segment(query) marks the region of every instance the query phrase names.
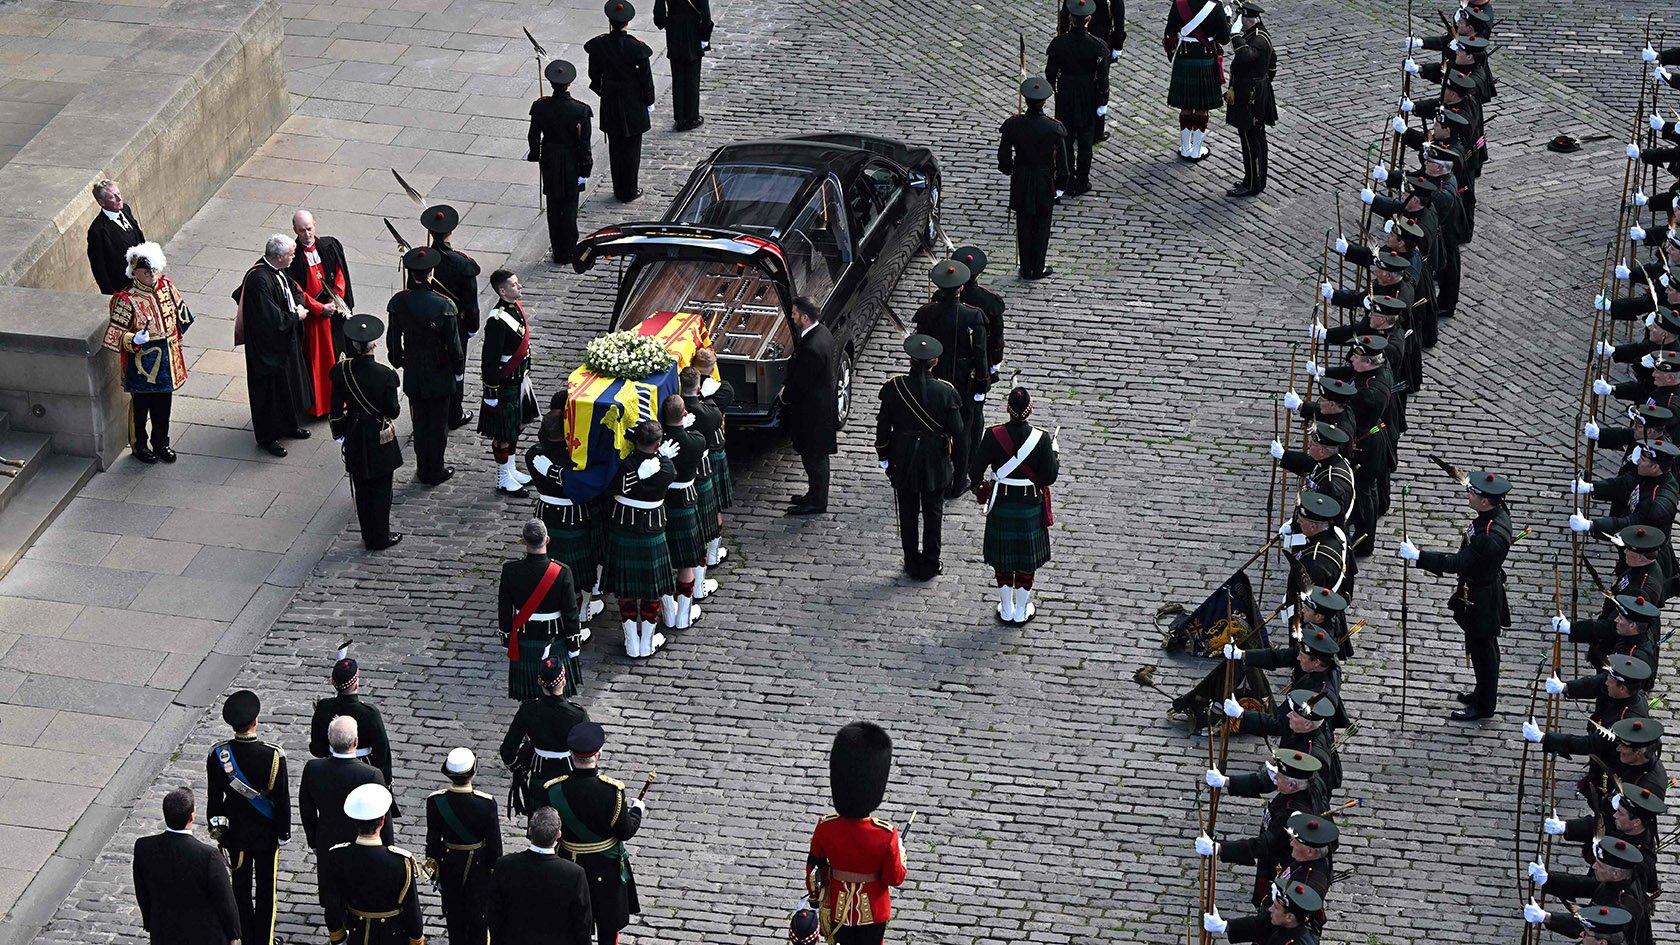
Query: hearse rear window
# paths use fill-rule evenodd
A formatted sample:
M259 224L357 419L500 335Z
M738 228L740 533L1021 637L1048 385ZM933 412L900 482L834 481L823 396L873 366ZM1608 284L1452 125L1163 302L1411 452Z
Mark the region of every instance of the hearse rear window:
M761 165L720 165L712 168L693 191L690 198L677 214L674 222L725 228L770 235L781 222L800 187L810 175L809 170Z

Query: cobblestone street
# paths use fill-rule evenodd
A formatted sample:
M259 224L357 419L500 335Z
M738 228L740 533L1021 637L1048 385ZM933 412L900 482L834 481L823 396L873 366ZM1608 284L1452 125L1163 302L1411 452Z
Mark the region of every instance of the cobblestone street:
M1099 942L1182 943L1196 906L1196 790L1207 752L1164 708L1212 664L1163 654L1154 611L1166 599L1192 606L1264 540L1272 412L1305 331L1339 189L1346 229L1357 226L1359 174L1396 91L1405 12L1366 0L1307 0L1267 14L1281 60L1270 186L1261 199L1234 203L1223 193L1242 173L1234 134L1216 123L1203 165L1178 162L1159 32L1163 4L1135 4L1090 194L1058 209L1046 282L1020 282L995 154L997 125L1014 109L1017 32L1038 65L1055 26L1049 5L727 0L705 72L704 129L675 136L663 99L645 147L644 198L627 209L608 199L603 146L581 229L660 214L697 159L724 142L826 130L876 132L932 148L944 167L943 219L953 241L981 244L994 258L984 279L1009 302L1006 367L1038 395L1037 424L1061 429L1054 560L1039 576L1038 617L1023 630L998 624L980 551L982 512L969 500L947 506L945 575L927 586L902 577L890 495L871 449L875 390L903 362L894 325L884 318L859 360L858 409L842 435L829 516L783 519L783 500L801 485L798 458L782 443L739 461L721 585L700 623L648 662L627 661L607 613L585 651L585 707L609 732L603 768L633 786L657 768L647 824L631 847L644 910L626 943L784 942L811 826L828 806L827 749L834 730L854 717L880 720L895 736L895 771L881 815L898 822L920 810L890 940L942 945ZM1395 486L1410 485L1410 537L1424 548L1454 548L1468 512L1430 456L1512 477L1514 525L1536 532L1513 549L1501 715L1479 726L1444 720L1470 678L1446 603L1451 584L1413 573L1410 726L1400 729L1398 513L1380 527L1378 555L1363 562L1352 617L1367 620L1345 690L1360 731L1344 750L1345 796L1362 802L1344 830L1325 941L1363 945L1517 941L1521 922L1512 836L1522 712L1543 655L1554 560L1565 560L1572 427L1603 244L1612 236L1638 49L1649 0L1611 7L1568 0L1501 22L1475 240L1465 251L1464 302L1426 358L1426 389L1411 401ZM333 649L354 638L366 694L382 708L395 746L399 845L422 845L418 813L451 746L479 752L483 790L505 797L506 773L489 761L513 712L493 624L497 573L531 504L491 493L487 445L465 428L450 438L456 478L436 490L411 489L412 464L399 473L393 527L408 538L390 553L364 554L354 527L336 540L235 678L265 700L264 737L282 742L301 771L311 703L327 693ZM212 707L36 940L51 943L144 942L128 874L133 838L158 829L158 801L172 785L203 782L205 751L226 732ZM501 207L496 218L537 323L537 390L543 403L605 325L614 286L608 267L583 276L550 268L540 219ZM312 864L299 831L282 856L280 933L293 943L322 938ZM908 269L891 307L906 318L925 295L926 255ZM1221 912L1247 915L1245 870L1220 872ZM1230 800L1219 823L1231 835L1258 825L1254 801ZM1544 150L1556 133L1613 136L1570 156ZM1232 769L1259 764L1261 745L1234 740ZM435 895L427 892L428 933L445 941ZM1658 912L1657 939L1675 941L1675 912ZM1134 683L1133 670L1153 663L1161 692ZM1418 5L1416 32L1431 33L1437 7ZM447 13L472 18L481 4L454 0ZM1540 809L1529 803L1522 833L1529 846ZM1561 844L1553 874L1580 866ZM593 24L598 4L579 0L575 16ZM1567 796L1580 759L1559 766ZM660 50L649 18L633 25Z

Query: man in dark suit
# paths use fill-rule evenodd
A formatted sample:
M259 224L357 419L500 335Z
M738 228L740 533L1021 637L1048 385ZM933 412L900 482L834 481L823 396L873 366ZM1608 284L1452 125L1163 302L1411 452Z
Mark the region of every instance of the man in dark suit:
M230 695L223 706L223 716L236 735L213 746L207 758L207 808L211 835L222 849L232 871L241 926L241 938L245 945L270 945L274 938L277 865L280 845L290 839L291 802L285 754L281 746L257 739L256 733L261 704L256 692L241 690Z
M837 452L837 436L839 424L835 366L836 346L832 333L817 320L817 312L809 300L801 298L795 301L791 315L795 336L794 352L788 364L786 380L779 396L782 407L782 424L789 431L794 449L800 455L808 480L807 493L793 499L787 515L811 515L827 513L830 476L830 456Z
M144 927L156 945L239 945L241 928L227 865L215 848L193 838L194 804L191 789L178 786L165 796L163 804L166 832L137 839L133 853L133 874L136 896Z
M672 94L675 131L687 131L698 127L705 122L699 113L699 91L702 57L709 48L714 27L709 7L709 0L655 0L654 13L655 26L666 32L667 50L672 72Z
M308 845L315 852L319 893L323 856L334 846L355 842L359 826L344 813L344 803L354 789L367 784L385 786L385 779L376 768L362 762L356 755L357 737L356 719L340 715L328 727L331 756L309 760L303 769L297 800L298 811ZM387 846L393 841L393 832L389 818L384 818L381 835Z
M249 269L233 296L240 304L239 324L244 336L236 328L236 342L244 341L252 429L259 446L276 457L286 457L288 451L278 442L280 438L308 439L311 433L301 426L305 408L312 402L301 348L302 318L307 312L287 271L296 255L295 239L276 233L266 241L263 257Z
M590 945L594 926L587 875L581 866L557 854L561 816L550 806L532 812L526 834L530 842L529 850L505 855L494 866L489 909L491 940L497 945Z
M630 0L606 0L605 12L610 24L610 31L590 39L585 45L590 88L598 95L601 107L600 126L608 142L610 169L615 197L622 202L631 202L641 195L638 180L642 135L651 128L650 118L655 98L650 63L652 49L628 33L626 27L636 13Z
M101 209L90 225L87 236L87 255L96 284L103 295L111 295L132 285L132 280L126 273L126 250L147 241L131 207L126 204L116 183L109 179L102 179L92 186L92 194Z
M551 248L551 259L557 265L569 264L576 253L578 202L593 167L591 142L593 110L589 106L571 97L568 86L577 78L575 65L563 60L554 60L545 68L545 76L553 86L553 94L536 100L531 106L527 161L539 162L542 191L549 198L546 211Z
M449 407L449 430L470 424L474 416L464 410L464 377L468 342L479 330L481 325L477 280L482 270L475 260L452 246L452 235L459 224L459 214L452 206L440 204L424 210L421 222L431 235L431 247L441 255L432 276L435 289L455 304L457 312L456 330L459 338L460 362L456 370Z
M371 551L381 551L401 541L403 536L389 531L393 472L404 464L393 422L400 413L398 376L394 370L377 362L372 354L385 326L373 315L358 314L346 323L344 357L331 368L331 431L342 450L346 471L350 480L364 546Z
M413 444L416 457L416 479L431 487L450 479L455 471L443 463L452 409L459 410L454 376L465 371L465 359L456 303L439 292L432 272L442 263L442 254L433 247L416 247L403 256L408 275L406 288L392 297L387 306L390 365L403 371L402 388L408 399L413 420Z

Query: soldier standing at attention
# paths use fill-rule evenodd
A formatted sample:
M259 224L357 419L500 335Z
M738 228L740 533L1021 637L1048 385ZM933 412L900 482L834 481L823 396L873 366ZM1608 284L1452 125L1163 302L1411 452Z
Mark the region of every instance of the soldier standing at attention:
M391 845L381 836L387 815L393 806L391 792L380 784L365 784L353 790L343 802L343 816L356 827L353 841L336 844L321 856L321 896L329 942L362 945L424 945L424 923L419 904L419 870L410 851Z
M455 748L448 753L442 769L451 786L431 793L426 802L427 829L425 851L427 872L437 879L450 944L487 945L487 909L492 868L503 852L497 802L491 795L472 788L477 759L468 748Z
M1109 46L1109 63L1118 62L1127 35L1125 25L1125 0L1095 0L1094 7L1087 30ZM1057 32L1061 34L1070 30L1072 18L1065 3L1059 10ZM1099 143L1107 139L1108 135L1105 129L1106 117L1105 113L1097 117L1095 141Z
M389 531L393 472L403 465L403 457L393 422L400 413L399 380L395 371L373 359L376 341L384 333L384 324L372 315L360 314L351 317L344 326L345 354L331 369L331 430L342 451L347 475L350 480L364 546L371 551L381 551L400 542L403 536Z
M831 796L836 813L823 816L812 833L806 868L806 881L809 897L818 903L821 925L829 940L840 945L878 945L883 942L891 913L891 888L901 886L908 874L898 831L890 822L871 816L881 803L890 774L892 742L887 732L872 722L847 723L837 734L830 753Z
M591 144L592 108L570 96L569 89L577 74L576 66L564 60L554 60L545 67L545 76L553 87L553 94L536 100L530 108L529 150L525 160L539 163L543 192L548 198L546 212L553 264L561 266L570 264L576 252L578 202L593 168Z
M628 33L626 27L636 13L630 0L607 0L605 11L611 31L592 38L585 44L590 88L598 95L601 108L600 124L608 143L610 169L615 197L622 202L631 202L641 196L638 180L642 135L649 130L655 96L650 64L652 49Z
M1079 196L1091 192L1089 180L1093 146L1100 121L1106 116L1109 91L1110 48L1107 43L1089 30L1097 5L1096 0L1065 0L1064 8L1068 15L1068 29L1050 42L1046 54L1045 76L1056 92L1055 118L1067 129L1064 163L1071 169L1071 181L1066 189L1068 196Z
M485 322L485 338L481 346L481 368L484 392L478 431L491 440L492 452L497 465L497 492L521 496L531 477L519 471L514 458L519 437L524 426L536 419L539 407L529 381L531 358L531 325L521 303L522 289L518 276L507 269L496 269L489 279L498 299Z
M952 385L958 393L963 427L953 441L952 456L954 473L945 494L948 499L955 498L967 490L970 458L980 427L984 425L983 406L990 379L985 315L982 311L961 301L957 293L970 279L970 272L962 262L947 260L936 265L930 273L930 280L935 289L932 298L917 310L911 320L916 331L936 340L944 351L932 370L934 376Z
M675 131L688 131L705 123L699 112L699 99L701 66L704 53L709 49L714 26L709 7L709 0L655 0L653 12L655 27L666 32L667 51L672 73L672 95Z
M634 838L644 818L646 805L640 798L630 796L622 782L599 773L599 761L605 738L603 727L594 721L576 724L568 736L573 771L545 784L548 803L560 814L562 845L568 856L585 870L589 884L591 905L599 945L616 945L619 933L640 910L636 885L624 841Z
M431 247L441 254L433 275L436 288L455 304L458 315L456 326L460 349L455 370L450 405L449 430L471 423L473 416L464 410L464 379L468 341L481 329L477 279L481 272L479 265L469 256L452 247L451 238L459 223L459 212L451 206L441 204L426 209L420 220L431 236Z
M893 377L881 388L875 444L880 464L895 492L906 574L917 580L930 580L942 572L941 551L943 496L953 478L952 443L963 430L960 399L954 387L932 375L942 352L941 343L927 335L911 335L903 345L911 360L910 373Z
M402 259L408 274L406 288L393 296L387 306L390 366L403 371L403 390L409 401L413 422L413 444L416 457L416 479L426 486L436 486L454 476L453 468L444 465L456 372L464 369L464 351L457 326L459 317L456 303L438 292L432 274L442 261L442 254L430 246L411 249Z
M1060 196L1068 176L1065 142L1068 132L1061 123L1043 114L1044 102L1052 95L1052 86L1043 77L1033 76L1022 82L1021 91L1027 112L1010 117L1003 123L998 153L999 172L1011 177L1009 208L1016 216L1017 242L1020 278L1028 280L1042 279L1053 272L1045 262L1050 237L1053 205Z
M223 706L223 719L235 732L234 738L214 744L207 758L207 810L211 835L221 847L230 867L243 944L270 945L274 938L277 863L280 845L290 839L291 804L285 753L279 746L256 738L261 702L256 692L241 689L228 697Z
M1455 721L1475 721L1493 716L1498 698L1499 657L1498 635L1510 625L1503 566L1512 542L1511 517L1504 500L1512 485L1504 476L1488 472L1474 472L1467 479L1467 503L1476 514L1456 552L1422 552L1409 541L1402 541L1397 555L1431 574L1456 574L1460 580L1447 605L1465 634L1465 648L1475 673L1474 689L1457 697L1464 706L1450 713Z
M570 568L548 554L549 534L540 518L525 522L521 534L525 555L502 564L498 595L498 628L509 658L508 698L524 701L537 696L538 673L547 645L559 644L567 655L580 651L582 640L575 577Z
M515 810L525 812L546 804L542 786L571 770L567 739L573 726L590 720L587 711L565 696L568 679L565 659L552 652L542 662L538 671L539 696L520 705L498 750L503 763L516 772L527 772L523 804L513 804Z
M1017 386L1007 398L1008 422L991 428L974 457L971 477L975 492L987 509L983 551L985 563L994 569L999 591L998 617L1008 624L1025 624L1036 612L1031 599L1035 572L1051 559L1048 526L1051 520L1050 488L1059 474L1059 449L1053 434L1047 435L1028 421L1033 409L1029 391ZM987 470L995 470L992 481L983 481Z
M1171 0L1163 38L1163 47L1171 62L1171 76L1167 105L1179 109L1180 140L1178 153L1183 160L1201 161L1208 154L1205 137L1210 111L1221 102L1222 45L1230 41L1230 24L1222 0Z
M1238 131L1244 166L1244 179L1227 192L1234 196L1257 196L1264 190L1268 160L1266 126L1276 124L1278 116L1273 87L1277 66L1277 57L1268 32L1260 18L1265 9L1256 2L1243 3L1239 34L1233 37L1234 52L1228 87L1224 94L1227 107L1226 122Z
M339 716L348 716L356 720L358 745L354 757L378 769L388 787L391 783L393 758L388 737L378 707L359 698L361 684L358 662L349 656L350 641L346 641L339 650L330 676L337 695L316 701L314 708L310 733L310 754L317 759L327 757L330 750L328 728L333 719Z

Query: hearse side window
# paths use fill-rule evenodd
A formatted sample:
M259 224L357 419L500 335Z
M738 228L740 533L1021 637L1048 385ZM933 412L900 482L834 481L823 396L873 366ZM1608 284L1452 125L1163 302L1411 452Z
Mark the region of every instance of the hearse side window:
M857 182L858 194L853 197L856 205L867 207L869 211L865 219L855 228L860 240L866 238L870 228L883 213L892 206L904 184L902 178L890 166L878 161L872 161L864 169Z
M688 200L674 217L674 222L769 234L781 221L789 204L809 175L806 170L760 165L713 165L695 186Z
M822 305L830 296L853 256L847 216L841 199L839 184L831 175L801 211L780 241L790 270L791 279L796 292Z

